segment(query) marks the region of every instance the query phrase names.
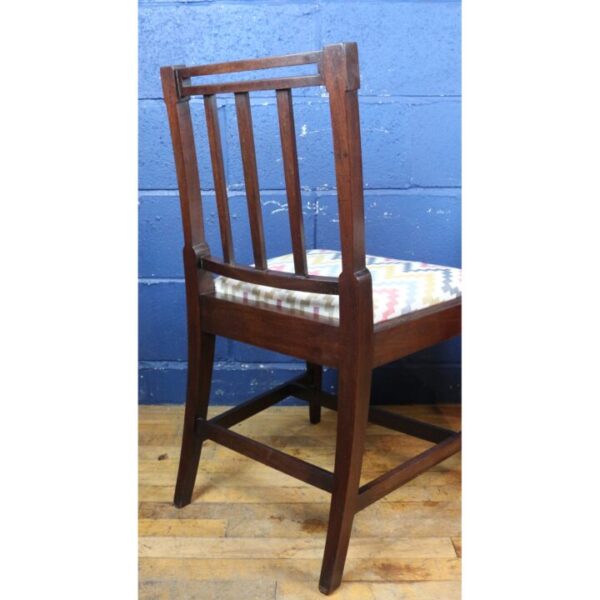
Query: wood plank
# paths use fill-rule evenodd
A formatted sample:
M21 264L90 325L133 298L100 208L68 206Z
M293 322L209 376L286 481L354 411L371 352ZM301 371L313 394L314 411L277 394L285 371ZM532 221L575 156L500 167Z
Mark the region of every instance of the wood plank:
M209 599L228 600L267 600L275 598L277 584L276 580L256 580L250 581L242 579L205 581L169 580L149 579L140 580L139 600L205 600Z
M274 486L267 490L263 487L247 486L229 486L221 485L214 487L208 484L203 484L200 479L193 495L193 502L263 503L267 494L269 500L276 503L291 503L320 502L329 503L330 498L328 493L313 487L299 484L299 487L285 486ZM442 501L456 498L461 486L446 486L404 486L381 500L382 502L393 501ZM140 485L139 490L139 501L167 502L172 500L173 485Z
M329 426L325 425L324 430L317 432L312 437L309 427L306 411L303 416L289 426L290 435L265 435L265 431L277 431L279 427L285 427L285 423L275 420L259 421L253 423L249 421L236 425L236 431L264 443L273 445L278 448L285 448L291 452L323 454L328 456L335 443L335 430L329 431ZM407 435L390 433L390 430L373 426L367 429L367 452L384 460L386 458L385 453L392 453L409 458L412 454L416 454L429 448L431 444ZM170 457L178 456L181 431L163 431L150 429L140 433L140 452L149 457L158 456L166 451ZM458 420L455 425L460 426Z
M321 559L246 559L140 558L139 579L164 579L185 581L238 580L242 573L245 580L281 579L283 573L287 581L311 581L313 588L321 567ZM414 558L382 559L354 558L348 560L343 581L458 581L460 577L460 560L456 558Z
M329 436L310 436L310 432L298 431L288 437L284 435L261 435L256 432L256 428L247 431L236 425L238 432L247 435L260 442L299 456L317 456L320 461L324 460L328 461L335 447ZM409 458L431 447L431 444L407 436L369 435L367 437L367 453L366 460L380 461L381 469L386 465L396 466L396 459ZM154 443L156 436L149 434L143 436L150 443L141 447L140 452L140 459L147 460L158 460L159 455L162 460L172 461L177 459L179 450L177 446L177 433L159 434L160 439L170 436L173 443L159 446ZM239 461L243 459L227 452L218 458L228 461ZM216 453L223 453L223 449L211 441L207 447L213 448ZM458 464L455 459L454 464Z
M230 520L227 531L232 535L251 536L256 539L264 537L270 538L294 535L299 538L306 537L313 537L323 542L327 529L328 513L319 517L308 517L301 521L291 521L287 518L271 517L255 519L250 522L236 519ZM410 536L419 537L437 535L453 535L460 532L460 518L453 514L435 514L431 510L426 519L420 516L402 519L398 518L384 525L385 535ZM352 531L352 540L372 535L374 531L382 528L382 521L375 518L364 519L356 517ZM458 513L459 509L455 507L454 512ZM421 504L413 502L413 506Z
M139 519L138 526L138 533L140 537L173 536L183 536L192 538L197 537L206 537L211 538L224 537L227 525L227 520L221 519Z
M377 435L367 436L367 448L363 462L363 472L384 472L428 449L430 444L408 437ZM243 434L250 435L255 440L327 469L332 468L334 447L331 439L321 436L312 438L308 435L292 435L288 437L282 435L268 436L256 435L255 430ZM249 459L209 441L205 445L205 457L211 456L211 461L205 461L202 472L236 472L241 470L250 471L263 468ZM159 473L175 468L179 458L179 448L176 444L180 439L177 434L171 435L172 445L141 445L139 453L140 464L146 471L154 470ZM430 469L436 472L460 471L460 456L455 455ZM146 440L152 443L156 441L154 436L148 436Z
M325 453L335 446L335 430L330 428L329 423L325 424L321 421L318 428L309 424L305 408L305 414L289 425L290 436L288 440L285 435L264 435L269 431L277 431L285 426L285 422L270 419L263 421L261 415L259 421L254 422L250 420L235 426L237 431L264 443L272 444L279 448L294 448L303 453L308 452ZM428 449L431 444L406 435L393 433L388 429L372 426L367 429L367 446L366 451L370 453L378 453L391 452L401 454L408 452L416 453ZM140 432L139 438L140 450L146 456L154 456L154 451L158 455L166 450L171 457L178 453L178 445L181 440L181 431L174 430L166 431L156 428ZM309 428L319 429L324 424L324 428L312 436ZM461 422L457 421L451 425L459 427ZM153 448L164 448L164 451L154 450Z
M139 501L140 518L176 518L180 519L199 518L224 519L259 519L272 517L279 521L286 519L303 524L305 519L328 517L329 502L304 502L294 503L276 502L269 499L262 503L237 503L232 506L227 502L201 502L197 500L181 509L177 508L169 501ZM456 496L437 501L425 500L396 500L388 502L375 503L360 513L358 518L366 523L371 519L397 520L400 522L404 519L420 518L433 519L438 511L445 519L456 518L460 520L460 497ZM444 533L443 536L458 537L457 533L451 534ZM323 495L323 500L328 497Z
M344 582L343 587L331 597L347 600L461 600L461 587L459 581L423 581L417 582L379 583L375 582ZM324 595L306 582L289 581L285 580L278 582L276 600L322 600Z
M269 473L266 469L258 463L211 442L210 448L211 461L207 460L202 472L207 473L239 474L244 473L249 476L254 474ZM371 448L363 461L363 473L367 475L380 474L386 472L418 454L424 449L414 446L402 446L398 448L391 448L387 455L384 450ZM333 465L333 457L331 453L331 448L318 448L314 446L303 447L297 444L273 443L268 438L259 440L295 457L316 464L328 471ZM139 459L139 472L150 475L153 473L159 475L176 472L178 457L178 449L173 447L174 454L158 453L148 459ZM447 474L454 481L460 481L460 456L454 456L432 467L428 473ZM432 479L419 481L433 483ZM159 460L155 456L166 457ZM160 452L165 447L158 447ZM275 441L280 442L279 437Z
M238 520L267 519L271 517L273 521L280 522L287 520L304 526L306 519L327 518L329 503L301 503L289 504L272 502L269 498L260 504L248 503L237 503L239 504L195 502L181 509L176 507L169 501L162 502L146 501L139 502L139 517L145 519L217 519ZM399 501L373 504L357 515L357 522L367 523L378 520L393 522L420 518L427 520L434 519L436 514L443 515L445 519L455 518L460 521L460 498L454 498L446 501ZM458 537L457 533L451 534L444 533L442 537ZM236 534L237 537L251 537L246 535ZM311 528L307 524L306 531ZM437 537L434 535L425 537Z
M195 537L156 536L142 538L140 542L139 557L144 558L194 558L217 559L295 559L320 559L323 552L324 540L315 537L293 538L266 538L242 537L212 538L208 537L199 542ZM349 558L433 558L437 557L456 558L455 550L450 538L414 538L364 537L353 540L349 550Z
M251 487L257 487L269 488L275 486L299 487L304 485L293 477L282 472L274 471L266 466L247 459L247 463L242 463L241 468L225 470L213 469L209 471L199 469L197 483L202 486ZM410 481L405 485L413 487L459 485L461 481L461 474L456 471L430 471L420 475L418 479ZM176 465L157 473L153 467L144 465L139 468L139 482L143 485L169 486L174 484L177 472ZM365 470L362 475L361 481L368 482L386 472L385 470L373 471Z
M228 520L226 536L237 537L273 538L278 537L316 537L323 541L327 526L329 503L255 503L251 504L237 503L205 503L197 501L183 509L177 509L169 502L141 502L140 507L140 517L146 519L178 519L183 521L197 519ZM383 527L386 536L411 537L456 537L460 535L460 521L461 513L459 501L454 499L446 502L389 502L376 503L358 514L355 519L352 539L371 536Z
M175 439L173 439L174 444L168 444L156 445L152 443L145 445L140 445L138 451L138 456L139 464L147 463L156 464L158 469L162 468L159 464L167 463L167 464L179 461L180 446L181 438L179 438L179 445ZM202 455L204 459L212 458L218 446L211 442L204 445ZM148 434L147 438L150 442L154 441L153 437ZM207 464L214 464L206 460Z

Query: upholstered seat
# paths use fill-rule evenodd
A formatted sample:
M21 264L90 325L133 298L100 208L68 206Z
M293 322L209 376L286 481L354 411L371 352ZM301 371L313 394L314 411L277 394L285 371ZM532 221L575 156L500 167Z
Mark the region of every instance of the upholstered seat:
M461 296L461 270L451 267L366 255L366 264L372 276L374 322L378 323ZM333 295L302 292L262 286L220 276L215 279L215 292L217 296L225 299L257 305L267 305L336 323L339 318L339 296ZM316 249L307 251L307 264L310 275L337 276L341 273L341 253L336 251ZM268 269L294 273L293 255L289 254L268 260Z

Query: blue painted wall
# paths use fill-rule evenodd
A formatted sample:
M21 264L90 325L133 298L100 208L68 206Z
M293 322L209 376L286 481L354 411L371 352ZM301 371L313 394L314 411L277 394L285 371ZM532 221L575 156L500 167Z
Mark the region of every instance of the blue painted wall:
M311 50L339 41L358 41L361 66L360 104L363 148L368 253L460 266L460 122L461 100L460 55L460 3L455 1L419 0L410 1L258 0L192 0L188 1L144 0L139 7L139 317L140 403L179 403L184 401L186 346L184 288L181 256L182 238L175 171L159 76L160 65L206 63ZM327 98L322 89L297 90L295 108L308 243L311 247L340 248ZM456 339L376 371L372 395L377 402L458 402L460 395L460 343ZM251 95L268 251L271 256L290 251L283 176L274 93L262 92ZM212 401L232 405L301 369L302 365L284 356L225 340L218 341ZM238 259L252 262L233 100L223 96L219 105ZM192 101L209 240L216 251L220 245L201 101ZM335 373L326 374L327 386L335 387Z

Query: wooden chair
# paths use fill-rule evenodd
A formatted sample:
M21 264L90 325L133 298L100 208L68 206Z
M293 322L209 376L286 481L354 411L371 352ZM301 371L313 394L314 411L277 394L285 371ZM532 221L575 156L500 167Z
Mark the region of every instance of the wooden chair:
M182 446L174 502L180 508L191 501L203 441L208 439L333 494L319 588L327 595L340 586L354 514L461 449L461 433L390 413L369 404L372 369L461 333L461 301L459 288L446 282L460 271L412 263L412 279L442 277L441 293L418 307L410 306L402 314L374 322L374 288L368 264L381 267L377 260L365 256L363 189L358 99L359 73L356 43L343 43L326 46L322 51L198 66L168 66L160 69L173 144L183 221L188 333L188 380ZM293 88L325 85L329 96L339 211L341 256L335 276L316 274L305 248L298 163L291 92ZM207 414L216 335L297 357L307 362L305 374L207 420ZM293 254L267 263L253 133L249 93L258 90L276 90L277 103ZM231 431L232 426L291 395L309 402L310 423L319 423L321 406L338 411L335 465L333 473ZM235 262L216 100L216 94L234 93L249 215L254 265L244 266ZM367 421L432 442L431 448L361 487L360 479ZM203 96L224 258L215 258L207 245L204 228L199 177L189 103L192 96ZM211 84L194 83L192 77L308 64L317 65L316 74ZM313 302L330 308L334 315L311 314L280 302L282 297L303 295L302 307ZM339 377L337 397L321 390L322 365L337 368ZM390 261L385 265L400 272L411 264ZM264 290L267 286L266 300L251 290Z

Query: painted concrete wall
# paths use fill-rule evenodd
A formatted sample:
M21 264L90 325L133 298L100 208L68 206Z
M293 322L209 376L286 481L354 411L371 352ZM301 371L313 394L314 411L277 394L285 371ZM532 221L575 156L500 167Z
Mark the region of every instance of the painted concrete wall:
M186 346L184 288L181 256L182 238L174 164L159 76L160 65L206 63L318 49L330 42L357 41L361 66L360 100L368 253L460 266L460 197L461 187L460 132L461 99L460 56L460 3L455 1L351 1L199 0L191 1L143 0L139 7L139 322L140 403L179 403L184 401ZM294 99L307 240L309 247L340 248L327 98L322 88L298 90ZM375 402L458 401L460 394L460 344L456 339L376 371L373 392ZM251 93L267 246L269 256L291 252L274 92ZM232 405L276 381L281 381L303 366L286 356L219 339L212 401ZM222 96L219 105L237 259L252 262L233 98ZM201 99L192 102L210 247L221 250ZM335 373L327 373L327 386L335 386Z

